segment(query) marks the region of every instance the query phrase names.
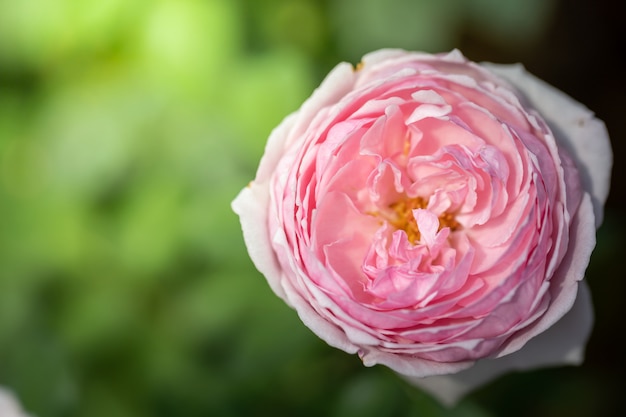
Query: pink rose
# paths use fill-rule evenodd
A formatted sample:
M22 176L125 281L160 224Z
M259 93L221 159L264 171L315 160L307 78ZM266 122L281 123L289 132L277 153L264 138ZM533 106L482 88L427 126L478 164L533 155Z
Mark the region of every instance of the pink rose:
M233 210L239 215L250 256L275 293L296 310L304 323L328 344L360 356L365 365L383 364L451 404L467 391L505 371L543 365L579 362L593 322L590 298L583 279L608 191L611 151L605 127L588 109L527 73L522 67L470 63L458 51L437 55L384 49L365 56L356 70L346 63L339 64L298 111L286 118L271 134L255 179L233 202Z

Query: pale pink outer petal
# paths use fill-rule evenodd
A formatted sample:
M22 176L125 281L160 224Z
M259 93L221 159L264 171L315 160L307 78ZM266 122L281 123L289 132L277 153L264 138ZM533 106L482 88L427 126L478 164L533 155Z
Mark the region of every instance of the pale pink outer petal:
M354 86L355 74L350 64L341 63L330 72L323 82L303 104L299 110L286 117L271 133L267 143L254 180L238 194L231 204L233 211L239 216L244 238L250 257L258 271L265 276L272 290L290 306L294 306L288 298L284 288L283 276L280 265L272 248L272 238L268 225L270 194L270 178L274 174L279 161L290 147L300 136L301 130L307 127L320 109L339 100L343 96ZM299 308L311 309L303 299L299 304ZM334 343L341 345L345 343Z
M589 263L591 254L596 242L593 209L590 196L585 194L580 204L579 209L573 219L570 228L570 247L551 279L551 286L558 285L558 292L552 292L551 306L541 318L533 325L517 334L498 355L502 357L519 350L530 340L546 331L560 320L571 308L575 304L580 285L578 281L583 281L585 271ZM587 339L579 340L574 337L565 333L561 333L556 340L543 340L550 344L586 344ZM546 346L547 350L551 346Z
M443 404L454 405L463 395L500 375L512 370L526 370L545 366L578 365L583 361L584 348L592 330L593 320L593 312L590 294L586 282L582 281L579 285L564 285L564 291L557 300L553 300L559 309L551 308L531 330L527 336L516 342L524 345L522 349L508 355L493 359L480 360L472 368L455 374L422 378L405 378L412 383L420 387L440 400ZM593 225L590 197L586 195L574 220L573 226L577 233L572 238L577 250L568 253L563 261L563 271L579 270L588 264L590 250L587 246L595 244L595 229ZM567 313L553 325L549 327L552 322L568 309ZM573 276L565 281L578 280L582 278Z
M406 378L410 382L430 393L446 405L454 405L459 399L470 391L505 373L515 370L525 370L559 364L579 365L583 360L584 344L592 330L593 320L593 312L590 294L587 284L583 282L580 287L579 295L572 309L557 323L545 332L539 335L526 344L523 349L513 354L497 359L485 359L477 362L475 366L469 369L453 375L436 376L425 378Z
M29 417L29 414L23 411L21 405L13 393L6 389L0 387L0 416L5 417Z
M257 269L266 277L271 288L282 299L286 298L278 279L281 274L281 270L271 245L270 235L267 221L269 210L268 206L270 197L269 188L269 179L273 169L277 164L284 151L284 145L287 135L294 123L296 114L290 114L271 134L257 172L257 178L240 192L231 205L234 212L239 216L245 242L251 259Z
M484 63L482 65L509 82L519 90L528 100L532 107L536 109L551 127L560 145L564 147L575 161L580 173L583 184L583 189L591 194L596 220L596 228L602 223L603 215L603 207L609 192L611 171L613 159L610 141L604 122L596 118L591 110L559 90L527 72L521 64L507 65Z
M479 361L474 367L456 374L423 378L407 378L414 384L429 392L446 404L454 404L466 393L508 371L537 368L544 366L573 365L582 363L584 348L592 329L593 315L588 287L584 281L577 286L570 283L580 280L588 262L591 251L595 245L595 229L602 223L603 207L609 191L612 154L609 137L603 122L595 117L591 111L565 94L525 71L522 65L498 65L488 63L483 65L519 89L529 102L549 124L561 146L565 148L575 161L580 172L584 190L589 193L584 197L572 226L573 237L572 246L554 278L570 285L563 285L563 291L545 316L524 335L519 336L502 352L507 356ZM572 310L550 327L572 304Z
M249 186L243 189L232 203L232 209L239 216L244 238L250 257L258 271L266 277L271 288L279 297L286 301L286 296L280 283L281 269L272 248L267 220L268 214L269 191L267 183L261 185L252 182Z

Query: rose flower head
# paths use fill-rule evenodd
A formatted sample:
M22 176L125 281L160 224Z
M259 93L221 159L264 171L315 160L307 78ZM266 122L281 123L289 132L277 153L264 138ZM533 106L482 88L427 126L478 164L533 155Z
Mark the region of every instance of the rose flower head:
M275 293L296 310L304 324L330 345L359 355L366 367L382 363L447 403L453 403L469 390L506 371L548 365L580 363L593 320L589 293L583 278L592 251L608 189L612 155L605 126L587 108L526 72L521 65L476 64L467 60L459 51L435 55L397 50L382 50L366 55L356 69L344 62L335 67L311 97L272 132L255 178L231 204L240 218L247 249L257 269L264 275Z

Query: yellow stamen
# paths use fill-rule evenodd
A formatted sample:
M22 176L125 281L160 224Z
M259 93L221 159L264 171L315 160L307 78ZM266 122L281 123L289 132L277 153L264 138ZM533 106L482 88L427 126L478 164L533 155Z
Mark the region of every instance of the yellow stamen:
M417 223L413 214L413 210L418 209L424 209L428 206L428 201L421 197L413 197L400 200L389 205L393 213L386 214L378 212L374 215L379 215L385 219L390 225L399 230L404 230L410 243L414 245L421 239L421 235ZM461 226L456 220L453 213L444 212L439 218L439 225L438 230L448 227L453 231L458 230Z
M408 156L410 151L410 147L411 143L409 139L405 140L403 148L403 154L404 156Z
M455 219L454 215L452 213L444 212L443 214L439 216L439 230L444 229L442 228L448 227L453 231L454 231L460 228L461 226Z
M427 207L427 201L420 197L416 197L392 203L389 207L394 211L395 217L388 220L390 224L397 229L404 230L407 235L408 240L413 244L420 240L420 233L415 219L413 215L413 210L418 209L422 209Z

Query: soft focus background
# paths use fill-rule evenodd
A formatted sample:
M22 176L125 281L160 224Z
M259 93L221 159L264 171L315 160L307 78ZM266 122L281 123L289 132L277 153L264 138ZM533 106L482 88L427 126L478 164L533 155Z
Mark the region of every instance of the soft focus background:
M16 392L29 412L40 417L245 416L618 416L626 414L619 384L623 378L624 348L618 341L624 331L625 272L618 262L625 255L626 235L624 179L626 92L624 80L625 3L611 0L132 0L0 0L0 383ZM300 104L338 61L358 62L362 54L384 46L439 52L458 47L473 61L523 62L530 70L592 108L608 124L616 154L613 189L588 275L598 317L585 366L508 375L476 392L450 412L382 367L364 368L358 358L326 346L298 321L297 315L276 298L248 258L230 201L252 179L269 131Z

